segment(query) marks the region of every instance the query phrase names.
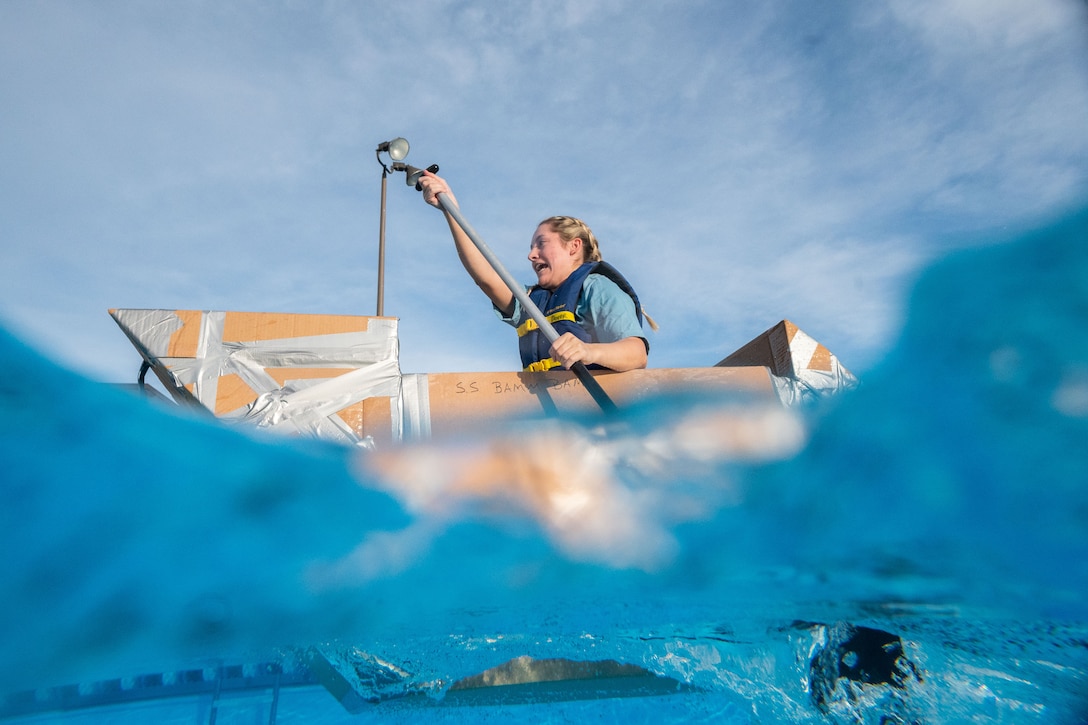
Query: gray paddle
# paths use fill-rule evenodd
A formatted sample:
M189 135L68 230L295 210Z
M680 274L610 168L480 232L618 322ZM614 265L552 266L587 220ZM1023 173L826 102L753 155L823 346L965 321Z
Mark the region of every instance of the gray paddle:
M457 205L443 193L438 193L437 199L442 208L454 219L506 285L524 309L536 323L549 342L553 344L559 337L557 331L535 303L529 297L519 282L509 273L491 250L464 218ZM605 414L617 412L617 407L585 365L580 361L571 365L571 369ZM413 185L419 190L418 179L422 174L422 170L404 164L407 175L406 183ZM428 169L433 173L437 172L437 167L433 166Z

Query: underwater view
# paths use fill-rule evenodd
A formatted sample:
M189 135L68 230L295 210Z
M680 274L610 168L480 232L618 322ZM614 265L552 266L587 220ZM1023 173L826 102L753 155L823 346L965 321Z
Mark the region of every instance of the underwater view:
M797 408L736 397L662 398L627 407L618 416L512 421L449 438L368 451L234 427L65 371L0 330L0 465L1 475L0 718L12 722L376 722L585 721L761 723L1084 723L1088 717L1088 213L1081 212L1033 233L956 253L925 270L914 290L899 341L854 390Z

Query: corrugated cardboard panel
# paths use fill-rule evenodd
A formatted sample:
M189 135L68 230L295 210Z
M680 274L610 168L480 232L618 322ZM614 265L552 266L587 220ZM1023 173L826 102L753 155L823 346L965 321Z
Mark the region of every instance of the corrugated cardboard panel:
M292 368L266 367L265 372L277 382L281 387L287 385L291 381L318 379L335 377L349 372L355 368L334 367L326 368L306 367Z
M310 314L263 313L245 312L227 312L224 321L222 338L224 342L251 342L346 333L368 333L371 317Z
M832 372L832 365L833 355L825 346L819 345L808 362L808 368L812 370L817 370L827 372Z
M812 339L789 320L782 320L716 364L719 367L735 367L752 365L769 367L773 375L781 377L795 377L805 370L831 372L835 364L835 358L828 348Z
M597 406L579 380L568 371L550 371L543 373L434 373L427 375L428 401L431 431L435 434L451 433L468 423L481 424L513 416L527 416L559 412L576 412L596 410ZM594 375L602 387L619 406L656 395L697 392L742 393L774 398L776 394L768 370L762 367L655 369L637 370L622 373L601 372Z
M198 403L223 418L309 435L354 440L355 430L376 440L391 440L399 436L399 417L394 421L392 400L399 396L400 377L395 318L333 315L176 310L116 310L110 313L176 399Z
M258 393L251 388L241 377L235 374L226 374L219 377L216 393L216 399L214 412L217 416L229 413L253 402L258 397Z
M397 437L394 432L393 418L394 400L388 396L374 396L360 401L339 411L337 414L351 430L355 433L359 440L363 440L369 437L379 446L387 445L395 441Z
M788 320L784 319L718 363L717 367L728 367L758 365L766 366L774 376L780 399L788 404L855 387L857 380L826 347L812 338Z
M560 370L543 373L438 373L402 377L399 368L396 318L302 314L168 310L111 310L111 314L177 400L202 405L225 419L307 435L359 442L369 439L380 445L399 440L405 430L410 437L455 431L469 424L559 412L597 411L596 403L573 374ZM841 389L854 380L829 351L785 319L713 367L594 373L607 394L620 406L651 396L705 391L775 396L788 403L816 390Z
M203 314L201 311L179 310L174 312L183 326L171 335L166 357L195 357L197 353L201 329L201 323Z
M767 330L716 364L716 367L732 367L761 366L768 367L773 375L790 378L795 372L790 351L790 337L798 328L787 320L783 320Z

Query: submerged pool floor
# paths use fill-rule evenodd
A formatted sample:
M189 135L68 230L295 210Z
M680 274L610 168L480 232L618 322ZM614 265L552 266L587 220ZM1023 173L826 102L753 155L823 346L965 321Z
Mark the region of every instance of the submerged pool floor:
M603 722L836 723L1082 723L1088 710L1088 626L983 619L958 609L901 605L879 621L858 605L852 610L865 624L756 619L694 628L604 636L451 636L367 647L325 645L290 652L278 661L200 667L20 692L0 699L0 720L15 723L248 723L473 722ZM845 609L824 604L823 614Z

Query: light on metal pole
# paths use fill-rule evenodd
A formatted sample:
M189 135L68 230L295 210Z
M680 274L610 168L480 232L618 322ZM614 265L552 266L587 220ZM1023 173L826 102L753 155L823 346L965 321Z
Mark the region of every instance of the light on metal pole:
M384 142L378 145L376 152L377 159L382 168L380 216L379 247L376 316L383 316L384 310L384 271L385 249L385 231L387 178L390 170L382 159L382 153L386 153L393 162L400 162L407 156L409 149L409 143L403 137L398 137L392 140Z

